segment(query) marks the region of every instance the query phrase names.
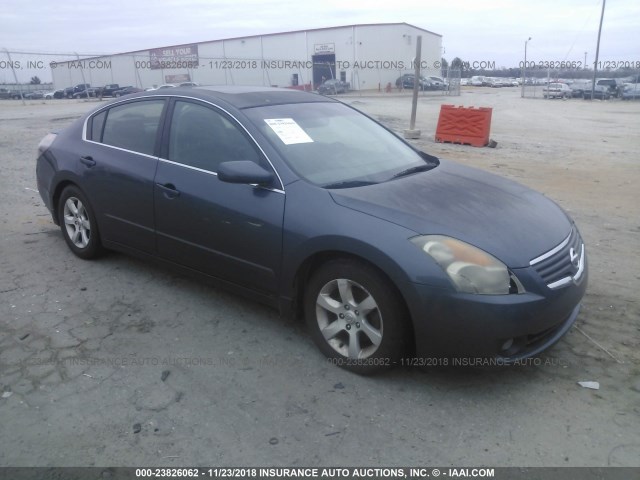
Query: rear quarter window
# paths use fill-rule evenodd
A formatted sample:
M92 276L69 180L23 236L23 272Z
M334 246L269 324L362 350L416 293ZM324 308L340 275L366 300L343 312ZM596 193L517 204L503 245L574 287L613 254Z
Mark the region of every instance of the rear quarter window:
M106 118L107 111L103 111L92 118L91 122L90 135L90 139L94 141L101 142L102 140L102 133L104 125L104 122Z

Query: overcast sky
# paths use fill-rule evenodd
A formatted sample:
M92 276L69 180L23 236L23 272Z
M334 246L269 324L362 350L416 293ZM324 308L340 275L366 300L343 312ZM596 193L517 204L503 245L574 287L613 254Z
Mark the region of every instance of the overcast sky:
M35 52L114 53L232 37L362 23L406 22L443 35L444 57L450 60L457 56L469 61L495 61L497 67L517 66L523 57L525 39L532 36L528 46L528 59L538 61L583 60L587 51L587 62L593 62L602 0L442 0L436 1L320 0L312 1L290 0L157 0L45 2L33 0L4 0L0 13L0 49ZM599 60L640 62L640 0L609 0L606 7ZM0 71L0 83L7 75L6 68ZM7 56L0 50L0 68Z

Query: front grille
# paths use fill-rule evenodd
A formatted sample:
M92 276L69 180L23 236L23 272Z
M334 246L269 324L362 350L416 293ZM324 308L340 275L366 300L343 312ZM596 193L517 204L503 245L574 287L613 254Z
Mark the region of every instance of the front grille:
M579 279L584 271L584 244L576 227L574 225L568 237L556 247L532 260L530 264L541 277L548 287L552 289L559 288Z

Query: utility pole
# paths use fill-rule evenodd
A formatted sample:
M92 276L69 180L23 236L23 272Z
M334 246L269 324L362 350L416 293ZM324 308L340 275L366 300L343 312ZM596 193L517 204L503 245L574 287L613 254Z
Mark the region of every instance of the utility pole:
M594 71L592 85L591 96L591 100L594 100L595 88L598 67L599 51L602 27L606 0L603 0L602 7L601 15L598 34L597 45L594 64Z
M533 38L529 37L525 42L524 51L524 62L522 70L522 83L521 98L524 98L525 94L526 69L527 61L527 46L528 42Z
M415 124L417 108L418 90L421 86L420 76L421 52L422 36L417 36L416 49L413 92L411 116L409 129L404 131L404 137L408 139L413 139L420 138L421 133L420 130L415 130Z

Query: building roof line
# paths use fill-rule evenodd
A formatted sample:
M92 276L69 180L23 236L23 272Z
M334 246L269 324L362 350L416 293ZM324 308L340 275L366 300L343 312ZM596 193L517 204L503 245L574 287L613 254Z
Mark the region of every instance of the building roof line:
M344 25L328 27L324 27L309 29L305 29L290 31L251 35L217 39L213 40L195 41L194 42L163 46L109 54L99 55L100 56L80 58L81 61L110 56L133 54L146 51L168 48L174 48L198 44L220 42L265 37L288 34L339 29L346 28L380 26L407 26L435 36L442 37L441 35L405 22L391 22L389 23L378 23L358 24ZM71 62L76 60L68 60Z

